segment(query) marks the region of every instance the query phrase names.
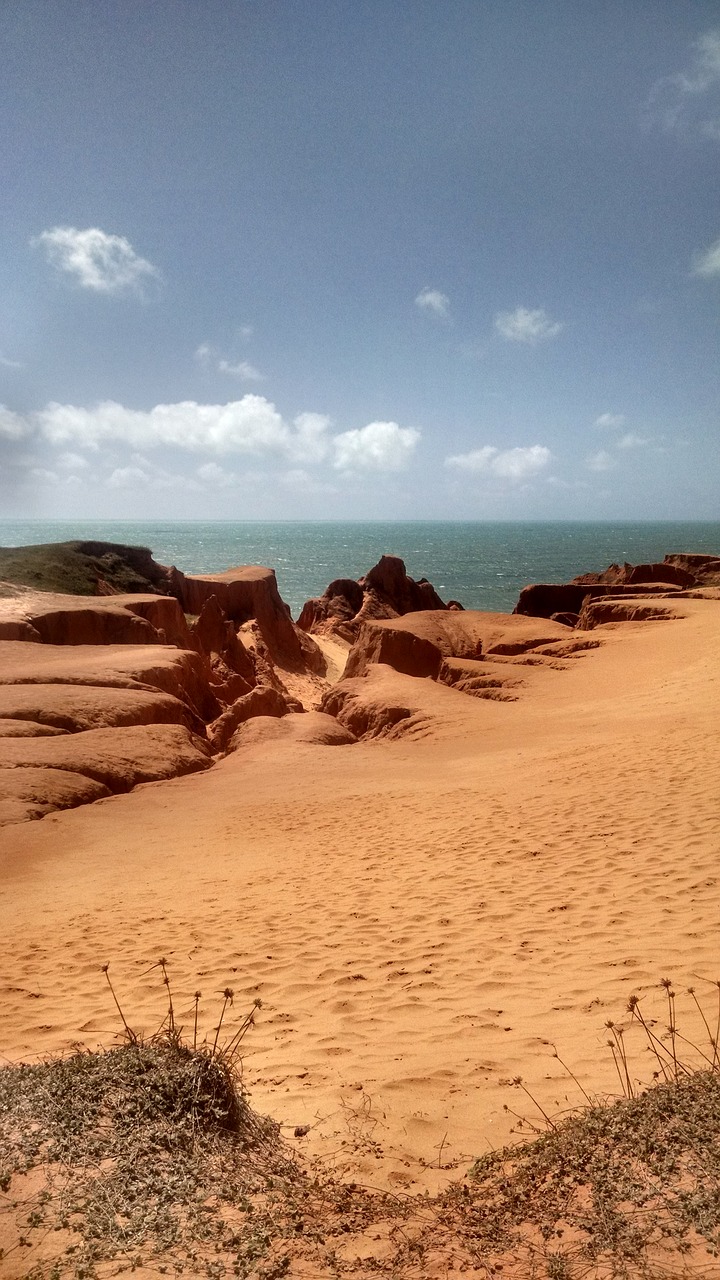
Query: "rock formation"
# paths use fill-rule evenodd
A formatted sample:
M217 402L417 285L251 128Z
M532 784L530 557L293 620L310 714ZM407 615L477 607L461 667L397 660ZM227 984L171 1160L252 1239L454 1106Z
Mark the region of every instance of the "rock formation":
M72 543L0 554L0 571L7 572L17 552L38 552L17 562L24 585L0 584L0 826L111 796L138 785L205 769L220 755L254 745L274 754L290 742L305 748L351 744L359 738L420 736L451 707L468 707L467 698L498 702L516 701L529 677L528 668L558 670L600 642L587 634L606 623L673 617L672 602L686 595L720 595L720 558L693 554L668 556L661 565L611 565L603 574L583 575L568 584L542 584L523 589L514 615L482 613L443 603L429 582L409 579L402 560L386 555L361 580L335 579L321 598L306 603L297 626L280 596L273 570L250 565L203 577L158 566L147 549L100 543ZM352 643L343 677L328 689L326 658L309 631L323 638L334 670L344 647L329 638ZM72 595L57 591L58 580L75 585ZM31 583L40 577L52 590L36 590ZM293 715L309 700L313 708L307 715Z
M24 638L48 644L67 645L112 643L117 644L174 644L180 647L192 647L190 635L182 610L175 599L154 595L113 595L91 600L84 596L74 596L43 592L22 594L11 603L5 601L0 612L0 639ZM23 637L12 635L13 629L22 629Z
M324 657L315 642L293 623L289 610L279 595L274 570L258 566L243 566L215 575L185 575L175 568L169 571L170 591L179 601L183 610L192 615L200 615L207 602L214 596L226 619L238 628L251 621L255 623L261 647L273 662L290 670L311 670L321 674L324 670Z
M515 701L524 682L520 668L528 666L562 669L586 649L597 647L598 641L568 633L567 628L556 622L520 616L467 611L418 611L398 618L366 620L350 653L342 679L328 690L321 701L321 709L334 716L358 738L395 738L425 733L433 717L448 709L444 698L460 693L495 702Z
M357 581L349 579L337 579L330 583L323 596L306 602L298 619L298 626L306 632L321 635L338 636L351 643L355 641L364 623L368 620L394 618L416 611L431 610L462 609L456 602L444 603L426 579L415 581L407 575L404 562L396 556L384 556L368 573Z
M251 747L256 751L258 747L265 748L269 754L275 754L278 748L288 744L312 746L342 746L351 745L357 741L355 735L341 724L334 716L318 711L312 711L300 716L285 716L281 718L256 717L243 723L235 732L230 744L233 751Z
M64 612L82 613L81 597L103 597L110 605L121 602L128 608L128 597L175 597L183 613L198 616L213 595L227 619L237 628L252 621L256 626L255 640L271 661L294 671L309 670L323 674L325 661L317 645L293 623L288 609L279 594L274 570L258 566L240 566L218 574L186 575L179 570L156 563L149 548L94 541L64 543L0 549L0 580L45 593L54 593L59 600L73 598L74 605L66 604ZM165 629L168 643L187 643L187 636L178 636L161 621L163 606L157 604L155 612L147 602L142 613L159 630ZM66 625L76 627L75 635L83 634L86 644L97 641L81 628L91 626L91 619L101 626L103 617L92 608L87 620L65 618ZM46 634L40 638L50 643L78 643L70 631L68 640ZM34 638L25 628L23 635L10 635L6 628L21 620L19 616L13 624L8 623L0 638ZM135 642L146 642L136 627ZM46 623L46 630L58 624ZM120 618L113 620L116 631Z
M209 767L215 755L227 751L237 730L250 717L282 716L304 708L282 681L311 673L316 682L326 666L317 643L293 624L271 569L245 567L206 577L187 576L157 564L147 549L99 543L68 543L58 547L18 548L0 554L3 573L15 566L25 585L4 583L0 595L0 823L20 821L124 791L140 782L158 780ZM51 588L72 583L78 595L32 588L38 579ZM144 590L136 595L119 588L137 582Z
M633 566L613 564L601 573L585 573L564 584L533 584L522 589L514 613L531 616L552 618L573 627L581 626L580 617L591 617L583 607L604 597L668 595L690 591L714 592L720 585L720 557L688 553L667 555L663 562Z
M275 689L267 686L254 689L234 702L208 729L208 738L214 751L223 751L226 747L241 724L254 717L284 717L290 709L285 698Z
M156 643L145 645L54 645L38 642L0 641L0 823L21 821L125 791L138 783L164 779L207 768L212 762L205 728L207 717L217 715L218 705L208 689L201 655Z
M639 598L619 598L610 596L602 599L588 597L583 605L577 624L578 630L592 630L599 626L611 623L672 620L678 616L667 603L661 600L654 604Z

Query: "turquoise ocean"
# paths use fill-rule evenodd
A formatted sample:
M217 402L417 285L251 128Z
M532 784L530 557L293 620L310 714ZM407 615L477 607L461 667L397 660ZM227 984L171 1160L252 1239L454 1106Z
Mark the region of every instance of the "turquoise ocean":
M330 581L339 577L359 578L385 553L401 556L411 577L427 577L444 599L458 599L465 607L502 612L512 611L522 586L532 582L563 582L582 572L602 570L613 562L647 563L679 550L720 554L720 523L645 523L337 522L190 522L0 521L0 545L7 547L79 539L119 542L150 547L157 561L192 573L217 572L241 564L261 564L275 569L281 594L296 618L306 598L321 594Z

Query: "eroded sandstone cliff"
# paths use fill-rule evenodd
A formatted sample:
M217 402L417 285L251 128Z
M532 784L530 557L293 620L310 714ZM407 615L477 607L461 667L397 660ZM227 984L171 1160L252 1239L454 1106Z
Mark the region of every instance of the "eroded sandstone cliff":
M15 549L2 561L6 570L16 564L23 584L4 583L0 589L0 823L19 821L115 794L137 785L209 767L214 757L228 749L239 726L252 717L280 717L304 707L284 681L317 680L324 669L323 653L312 639L296 627L279 593L273 569L245 566L209 577L187 576L157 564L147 549L72 542L57 548ZM35 589L26 583L39 579L53 587L72 582L79 594ZM138 594L118 590L118 584L139 581L146 590Z

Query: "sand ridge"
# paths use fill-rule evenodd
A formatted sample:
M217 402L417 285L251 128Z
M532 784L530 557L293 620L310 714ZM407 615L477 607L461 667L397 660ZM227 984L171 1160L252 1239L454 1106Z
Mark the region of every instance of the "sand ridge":
M245 1081L257 1109L271 1113L287 1128L311 1126L298 1144L367 1184L414 1190L435 1185L480 1152L508 1138L514 1122L504 1105L523 1110L511 1080L522 1075L543 1105L562 1107L574 1090L551 1051L554 1043L588 1089L614 1088L603 1022L620 1015L629 992L650 990L666 973L682 988L697 974L715 978L720 902L717 867L720 764L718 742L720 610L713 601L687 600L671 624L632 623L597 629L601 644L558 669L528 666L522 698L510 704L480 701L427 681L396 675L399 691L424 684L432 708L423 735L332 748L285 741L240 749L206 773L160 783L2 831L3 890L0 905L0 991L3 1004L2 1051L11 1061L82 1043L108 1042L118 1025L99 967L108 960L130 1017L151 1031L163 1016L162 990L150 966L167 956L179 1008L189 1014L194 990L201 989L208 1027L217 1015L219 993L229 982L243 1011L256 997L264 1002L245 1057Z

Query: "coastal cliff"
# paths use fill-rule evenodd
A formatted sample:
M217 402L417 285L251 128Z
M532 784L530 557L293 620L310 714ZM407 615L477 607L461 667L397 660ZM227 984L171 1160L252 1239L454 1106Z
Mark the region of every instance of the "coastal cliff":
M526 586L513 614L484 613L442 600L429 581L410 579L402 559L386 555L359 580L335 579L322 596L306 602L296 625L279 593L273 569L245 565L216 574L190 576L157 563L148 548L82 542L0 551L0 566L15 570L19 581L0 583L0 822L15 822L122 792L139 784L208 769L214 761L253 742L351 744L360 739L413 735L440 721L458 694L478 702L516 703L539 674L564 671L601 642L597 630L627 621L672 620L682 599L720 597L720 557L674 553L661 564L612 566L601 574L585 574L566 584ZM269 725L310 711L306 730L279 733ZM263 729L249 737L245 725L261 720Z

